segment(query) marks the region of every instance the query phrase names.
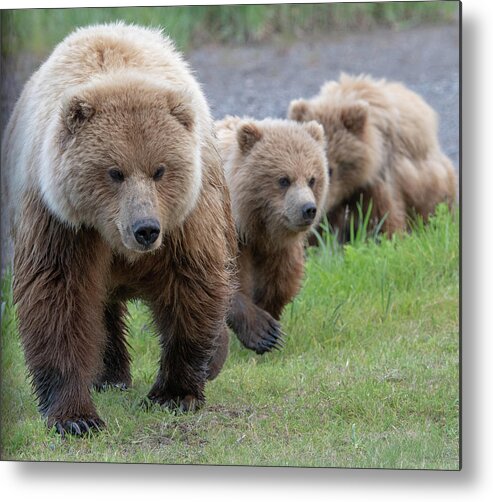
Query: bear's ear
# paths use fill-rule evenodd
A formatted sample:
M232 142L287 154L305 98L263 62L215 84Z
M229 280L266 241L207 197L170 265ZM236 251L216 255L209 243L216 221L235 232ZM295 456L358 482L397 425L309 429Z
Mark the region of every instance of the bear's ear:
M302 124L302 126L316 141L325 145L325 137L324 130L322 125L315 121L310 121Z
M259 128L252 122L247 122L240 125L237 134L237 138L240 149L244 154L249 152L255 144L262 138L262 134Z
M298 99L299 100L294 100L290 102L288 113L288 118L299 122L303 122L308 120L309 110L309 104L306 100Z
M357 136L360 136L364 132L367 121L369 109L368 102L360 101L345 107L341 110L341 119L344 126L347 130Z
M173 92L168 95L167 100L170 114L177 119L179 123L183 125L190 133L193 129L195 124L195 115L191 106L192 96L185 92Z
M334 81L328 81L323 84L322 85L320 89L320 94L325 95L329 95L340 85L338 82Z
M63 114L64 122L68 130L71 134L75 134L79 130L91 119L95 112L94 107L81 97L74 96L64 105Z

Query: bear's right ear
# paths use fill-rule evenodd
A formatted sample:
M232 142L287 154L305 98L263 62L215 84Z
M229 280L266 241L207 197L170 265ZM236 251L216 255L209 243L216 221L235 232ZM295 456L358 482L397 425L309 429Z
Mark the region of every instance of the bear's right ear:
M195 123L195 114L191 105L193 98L188 92L182 91L174 91L167 96L167 102L169 109L169 113L182 125L190 132L193 131Z
M359 101L345 107L341 110L341 119L345 128L356 136L361 136L365 129L368 117L369 109L368 103L364 101Z
M238 142L241 152L245 154L249 152L255 144L262 138L262 134L259 128L252 122L248 122L241 125L240 126L237 133L237 138Z
M289 106L288 114L288 118L299 122L303 122L309 120L309 103L305 100L302 99L292 100Z
M95 112L95 108L82 98L74 96L66 103L63 109L63 115L64 123L70 134L75 134L86 123L91 119Z

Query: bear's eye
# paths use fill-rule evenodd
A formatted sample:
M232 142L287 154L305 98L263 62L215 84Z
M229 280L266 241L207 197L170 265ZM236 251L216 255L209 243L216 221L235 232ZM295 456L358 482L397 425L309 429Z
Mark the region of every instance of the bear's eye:
M153 176L154 181L156 181L160 180L163 176L165 171L165 167L162 165L160 165L155 172Z
M121 170L114 168L113 168L108 171L108 173L112 180L119 182L123 182L124 180L124 175Z
M290 182L289 178L285 177L283 177L279 179L279 184L281 188L285 188L289 187L291 183Z
M338 164L338 167L343 171L348 171L353 169L354 167L354 165L350 162L343 161Z
M310 177L309 183L309 187L312 188L313 188L314 184L315 186L315 181L316 181L314 177L312 177L311 179Z
M329 178L332 177L333 172L333 168L329 168L329 170L328 175L329 173Z

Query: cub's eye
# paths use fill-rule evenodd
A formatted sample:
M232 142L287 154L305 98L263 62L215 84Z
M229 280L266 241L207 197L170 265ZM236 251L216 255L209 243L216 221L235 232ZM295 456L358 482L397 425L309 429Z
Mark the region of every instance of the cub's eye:
M279 179L279 184L281 188L285 188L289 187L291 183L290 182L289 178L285 177L283 177Z
M165 167L162 165L160 165L155 172L153 176L153 179L156 181L160 180L163 176L165 171Z
M310 177L309 184L308 182L310 188L313 188L314 184L315 186L315 181L316 181L314 177L312 177L311 179Z
M328 171L329 177L329 178L332 177L333 173L333 168L329 168L329 173Z
M354 165L350 162L340 162L338 165L339 168L344 171L348 170L352 170L354 167Z
M108 171L108 172L111 179L117 182L123 182L124 180L124 175L121 170L114 168L113 168Z

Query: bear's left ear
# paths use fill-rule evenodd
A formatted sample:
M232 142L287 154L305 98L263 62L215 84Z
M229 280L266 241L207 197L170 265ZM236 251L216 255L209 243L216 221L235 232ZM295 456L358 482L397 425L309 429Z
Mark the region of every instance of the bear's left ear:
M345 107L341 110L341 119L344 126L347 130L357 136L361 136L365 129L368 117L369 109L368 103L364 101L359 101Z
M174 91L167 96L167 101L169 109L169 113L178 120L178 122L184 126L190 133L193 129L195 124L195 115L191 106L192 96L185 92L178 92Z
M262 138L262 134L260 130L257 125L252 122L247 122L240 125L237 134L237 138L240 149L244 154L248 153L257 142Z
M308 120L309 112L309 104L306 100L302 99L292 100L289 106L288 114L288 118L299 122L303 122Z
M81 97L73 96L65 105L63 109L63 114L64 122L69 132L74 135L79 130L91 119L95 112L94 107Z
M302 124L302 126L316 141L325 145L325 137L324 130L322 125L315 121L310 121Z

